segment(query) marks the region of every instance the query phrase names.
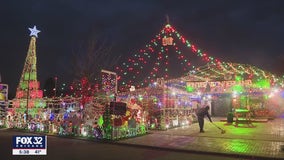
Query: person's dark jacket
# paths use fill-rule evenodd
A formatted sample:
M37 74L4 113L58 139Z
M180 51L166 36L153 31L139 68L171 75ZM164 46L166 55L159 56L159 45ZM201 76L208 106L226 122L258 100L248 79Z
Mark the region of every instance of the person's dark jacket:
M206 108L199 108L197 111L197 116L201 118L204 118L206 115L211 123L212 121L210 115L208 112L209 108L209 106L204 107Z

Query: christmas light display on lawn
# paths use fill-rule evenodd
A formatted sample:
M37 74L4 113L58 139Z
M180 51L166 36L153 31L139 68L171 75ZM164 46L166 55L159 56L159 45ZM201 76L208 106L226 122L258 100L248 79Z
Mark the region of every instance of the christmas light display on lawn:
M133 96L128 90L131 86L135 86L137 89L136 94L141 87L141 91L134 96L138 101L139 97L145 97L143 93L147 92L148 97L154 96L158 98L156 105L148 106L150 110L156 108L161 108L156 112L160 112L163 118L160 122L167 121L166 118L175 119L182 108L175 110L169 109L179 107L191 107L196 106L195 102L204 100L203 105L206 103L211 104L212 98L216 98L209 94L219 95L238 92L240 94L250 94L260 92L269 92L269 89L276 86L283 86L283 80L277 76L253 66L228 62L223 62L205 53L194 44L190 42L171 25L167 24L144 48L139 50L138 54L134 54L129 59L120 66L116 67L120 84L120 90L125 92L118 95L120 99L126 99ZM156 85L159 79L163 79L163 85ZM172 67L171 63L180 64ZM167 124L165 123L164 129Z
M38 114L42 108L46 106L45 101L41 98L43 97L43 93L40 89L40 84L38 80L37 82L37 67L36 46L36 39L38 36L37 34L41 31L38 31L35 25L33 28L28 28L31 32L30 34L31 38L29 46L27 55L24 66L23 71L21 75L19 84L16 91L16 98L12 100L15 111L15 112L20 115L17 117L22 117L22 116L26 117L23 119L27 120L27 114L32 116L33 117Z
M36 39L39 32L36 27L30 28L31 32L31 40L22 75L17 90L15 99L13 99L13 106L18 118L10 121L20 124L27 123L25 113L29 114L33 122L29 123L33 131L43 131L55 134L64 135L74 135L88 137L96 137L110 139L117 139L139 135L147 133L147 127L164 129L193 123L192 114L200 102L205 102L209 105L218 95L238 93L239 99L243 99L244 106L248 106L248 102L252 103L251 97L255 94L266 92L267 97L273 97L272 92L268 94L272 87L279 86L283 86L283 80L272 74L264 71L254 66L234 63L222 62L210 56L203 52L177 32L169 23L161 31L144 49L139 50L139 54L136 54L121 66L116 68L118 72L111 72L106 70L102 70L101 85L95 84L91 84L87 78L83 77L77 82L70 85L70 91L66 97L55 97L42 99L42 92L39 88L39 82L37 81L36 60ZM117 105L110 106L110 101L117 101L127 105L123 107L123 114L117 114L113 113L114 109ZM117 80L119 80L127 92L118 92L118 87ZM180 68L171 69L171 62L180 62ZM189 49L191 53L183 54ZM196 68L195 65L206 64ZM202 63L196 63L196 58ZM41 109L47 105L48 107L44 110ZM145 77L143 76L147 73L150 73ZM62 94L53 94L57 96ZM184 48L180 47L180 43Z

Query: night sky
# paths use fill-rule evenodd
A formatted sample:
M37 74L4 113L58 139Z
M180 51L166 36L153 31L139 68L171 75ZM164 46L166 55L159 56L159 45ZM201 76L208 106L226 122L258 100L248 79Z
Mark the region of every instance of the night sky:
M240 63L247 63L278 74L284 74L284 9L284 0L278 0L187 0L183 1L163 0L106 0L102 1L92 0L12 0L0 2L0 50L1 56L0 71L2 82L10 85L10 93L15 94L15 89L19 82L28 48L30 39L28 28L36 25L40 32L37 41L37 58L38 78L42 84L50 76L57 76L61 82L73 80L70 75L71 57L73 51L93 36L106 41L112 45L112 54L116 56L129 57L131 53L143 48L166 24L165 14L170 17L170 23L186 38L211 56L220 58L222 60Z

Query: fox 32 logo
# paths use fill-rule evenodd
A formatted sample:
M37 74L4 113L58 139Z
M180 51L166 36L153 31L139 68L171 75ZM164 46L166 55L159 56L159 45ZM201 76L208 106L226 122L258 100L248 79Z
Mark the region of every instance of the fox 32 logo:
M13 149L46 149L46 136L13 136Z

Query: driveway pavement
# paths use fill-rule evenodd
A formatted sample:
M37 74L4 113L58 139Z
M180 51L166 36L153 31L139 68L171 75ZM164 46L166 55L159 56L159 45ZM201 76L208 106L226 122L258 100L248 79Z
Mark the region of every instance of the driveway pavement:
M205 133L199 133L198 123L196 123L189 126L176 128L163 131L152 131L147 135L139 137L121 140L116 143L135 145L164 148L165 149L171 149L212 154L224 154L230 156L236 156L255 159L284 159L284 150L281 150L281 146L284 146L284 119L282 118L266 121L268 122L257 122L253 123L254 128L247 125L241 125L237 127L233 125L229 125L225 122L220 121L220 118L213 118L214 123L221 128L223 128L226 132L225 134L221 134L221 130L214 126L209 121L205 121Z

